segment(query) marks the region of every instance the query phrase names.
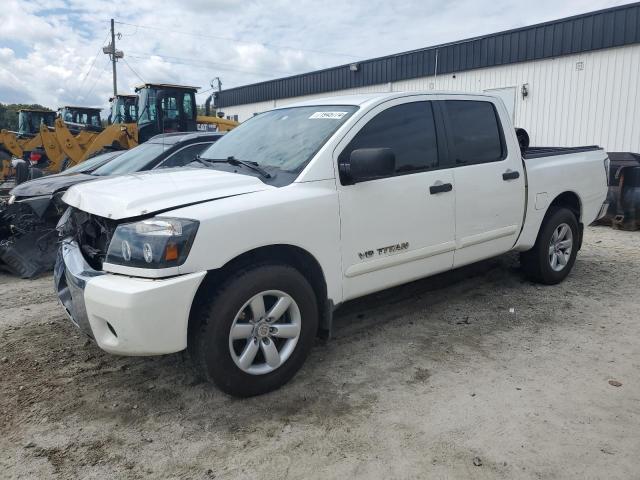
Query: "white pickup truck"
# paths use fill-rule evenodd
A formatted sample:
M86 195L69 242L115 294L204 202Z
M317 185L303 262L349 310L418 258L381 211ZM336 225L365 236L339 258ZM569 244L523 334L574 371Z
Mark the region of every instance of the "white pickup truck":
M583 229L606 211L608 157L599 147L529 148L523 131L519 138L501 101L491 96L448 93L385 93L318 99L273 110L254 116L204 151L192 168L130 175L73 186L63 198L70 207L58 226L62 239L55 272L55 288L72 321L108 352L125 355L157 355L189 349L197 369L227 393L245 397L273 390L290 380L306 359L316 335L329 333L334 308L348 300L514 250L520 252L524 271L532 279L550 285L561 281L569 274L581 245Z

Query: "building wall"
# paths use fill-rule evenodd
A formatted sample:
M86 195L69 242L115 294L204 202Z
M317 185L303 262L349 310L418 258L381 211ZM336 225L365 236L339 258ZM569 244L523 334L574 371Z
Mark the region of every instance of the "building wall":
M530 62L526 62L442 75L436 78L432 76L332 92L243 105L224 107L225 115L238 115L241 122L256 113L299 101L333 95L360 93L398 91L441 90L476 92L511 87L515 87L514 117L515 125L527 129L534 145L572 146L597 144L609 151L627 151L640 152L640 45L626 46ZM526 84L529 94L523 98L520 89Z

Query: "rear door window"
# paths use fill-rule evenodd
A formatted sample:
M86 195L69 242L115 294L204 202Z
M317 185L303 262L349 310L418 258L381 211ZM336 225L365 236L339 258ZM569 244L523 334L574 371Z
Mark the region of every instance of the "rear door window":
M383 111L374 117L360 130L341 154L340 161L348 159L353 150L364 148L389 148L394 152L396 160L396 175L433 169L438 167L438 149L434 116L431 102L412 102L391 107Z
M506 155L502 130L494 107L492 102L463 100L448 100L444 102L446 115L448 120L448 131L453 157L457 165L462 165L493 162L502 160Z

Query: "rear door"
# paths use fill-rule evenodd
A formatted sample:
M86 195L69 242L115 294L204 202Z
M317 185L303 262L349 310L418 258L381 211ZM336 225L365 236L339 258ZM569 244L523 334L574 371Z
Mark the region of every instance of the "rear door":
M438 114L425 96L412 96L392 100L374 108L357 123L339 144L334 153L335 166L343 156L349 156L353 150L363 148L390 148L396 156L396 170L394 175L351 185L338 185L340 204L344 298L349 299L451 268L453 263L454 237L454 207L453 174L450 168L441 168L439 146L446 140L436 128Z
M515 244L522 225L525 206L525 181L522 161L518 147L513 141L513 134L505 135L504 128L511 128L507 120L503 126L500 118L508 118L503 103L487 97L481 100L462 96L458 99L441 102L446 125L449 150L456 188L455 216L456 220L456 248L454 266L459 266L506 252Z

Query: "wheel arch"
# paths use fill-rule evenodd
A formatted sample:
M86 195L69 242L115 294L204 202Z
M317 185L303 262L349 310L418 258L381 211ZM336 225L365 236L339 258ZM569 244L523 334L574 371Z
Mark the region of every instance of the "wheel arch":
M217 287L231 275L239 270L245 269L251 266L272 262L286 264L298 270L310 283L316 295L319 312L319 336L326 338L330 337L333 307L333 302L328 298L326 277L318 260L308 251L300 247L288 244L274 244L258 247L240 254L227 262L222 267L208 271L197 292L194 301L194 306L201 304L216 293ZM189 325L190 330L194 320L190 314Z
M573 212L577 219L578 223L581 223L582 213L582 203L580 199L579 195L572 191L565 191L556 196L553 201L549 205L547 212L547 216L553 207L563 207L567 208Z
M556 196L549 206L545 215L545 221L550 211L551 212L554 208L567 208L575 215L578 225L578 235L577 250L580 250L582 245L584 233L584 225L582 221L582 214L583 212L582 203L579 195L572 191L566 191ZM544 219L542 223L541 228L544 224Z

